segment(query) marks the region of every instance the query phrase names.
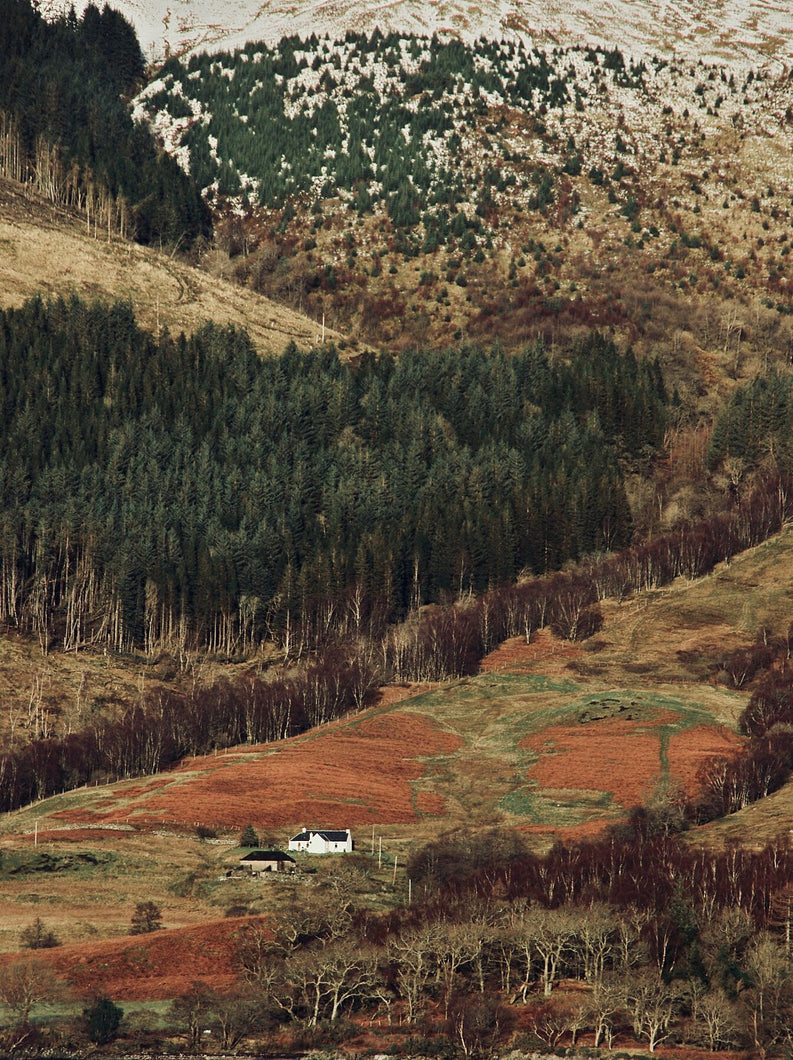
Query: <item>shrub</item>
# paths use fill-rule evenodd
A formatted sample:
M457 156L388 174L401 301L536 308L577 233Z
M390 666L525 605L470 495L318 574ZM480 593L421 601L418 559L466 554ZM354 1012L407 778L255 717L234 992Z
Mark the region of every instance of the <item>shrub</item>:
M20 942L22 947L28 949L40 949L53 948L60 945L60 941L53 931L45 927L41 919L37 917L32 924L23 929L20 935Z
M124 1014L123 1009L118 1006L105 996L99 996L89 1008L84 1009L83 1014L89 1039L97 1045L107 1044L116 1038L119 1025Z
M251 914L251 910L247 905L241 904L233 904L225 909L224 916L228 918L235 918L247 916Z
M158 906L152 901L137 903L131 919L131 929L130 934L134 935L154 932L162 928L162 914Z

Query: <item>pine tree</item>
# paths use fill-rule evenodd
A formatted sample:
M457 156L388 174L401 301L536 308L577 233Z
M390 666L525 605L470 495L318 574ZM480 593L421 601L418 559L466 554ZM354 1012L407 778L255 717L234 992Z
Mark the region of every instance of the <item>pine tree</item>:
M259 846L259 837L252 824L248 823L242 833L240 839L239 846L246 848L254 848Z
M111 1001L108 997L100 995L90 1006L83 1010L83 1014L89 1039L97 1045L104 1045L109 1043L117 1037L118 1029L124 1014L123 1009Z
M132 916L130 934L134 935L150 933L160 930L162 926L162 916L160 908L150 900L145 902L138 903Z

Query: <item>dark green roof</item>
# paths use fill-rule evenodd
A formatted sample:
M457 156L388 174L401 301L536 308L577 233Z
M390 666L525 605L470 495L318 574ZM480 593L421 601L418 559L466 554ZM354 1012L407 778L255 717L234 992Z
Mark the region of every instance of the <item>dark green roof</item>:
M294 859L288 854L279 850L269 851L255 850L245 854L240 860L243 861L287 861L294 862Z

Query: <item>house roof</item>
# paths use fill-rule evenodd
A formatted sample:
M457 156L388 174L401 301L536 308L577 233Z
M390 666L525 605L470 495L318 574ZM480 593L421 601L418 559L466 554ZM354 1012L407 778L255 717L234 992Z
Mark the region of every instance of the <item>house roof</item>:
M288 861L294 863L294 859L288 854L280 850L268 851L256 850L246 854L239 860L243 861Z
M310 829L312 830L305 830L292 837L291 842L307 842L311 840L312 835L317 835L329 842L336 842L338 843L347 841L349 834L347 830Z

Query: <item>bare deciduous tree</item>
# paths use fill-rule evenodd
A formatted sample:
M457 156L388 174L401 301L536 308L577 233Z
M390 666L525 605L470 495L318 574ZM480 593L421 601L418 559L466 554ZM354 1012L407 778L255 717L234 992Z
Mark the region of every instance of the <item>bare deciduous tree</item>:
M580 956L583 966L584 977L587 981L595 983L602 980L606 965L614 951L617 932L617 918L609 907L602 903L594 903L589 907L580 911L579 922L576 928L575 938L571 940L571 945Z
M345 937L349 930L352 918L352 908L348 902L343 900L329 902L321 895L313 893L308 896L302 896L278 917L274 926L275 941L283 953L288 953L302 945L316 942L323 946Z
M751 942L746 952L745 967L751 981L751 988L741 992L740 998L754 1047L764 1055L769 1048L784 1039L787 1034L793 1007L793 967L788 959L782 946L766 932L761 932Z
M174 1000L172 1006L172 1013L184 1026L188 1048L195 1049L199 1045L203 1031L210 1020L211 1014L216 998L215 992L205 983L198 981L194 981L186 992Z
M679 995L673 987L665 982L655 971L645 970L626 986L626 1002L632 1016L634 1031L638 1037L646 1039L649 1051L654 1052L657 1045L666 1039L671 1033L673 1019L679 1008Z
M460 995L456 999L451 1012L450 1021L454 1028L454 1032L461 1045L464 1055L482 1054L488 1051L499 1037L506 1015L503 1009L493 999L480 995Z
M701 994L695 1001L690 1001L692 1032L692 1039L706 1045L712 1052L734 1046L738 1040L737 1031L737 1024L734 1006L723 990L703 990Z
M434 928L425 927L403 932L389 941L388 952L390 959L396 963L397 969L396 980L398 989L406 1004L406 1022L413 1023L417 1019L424 990L435 969L435 955L439 944Z
M267 1005L262 1003L262 998L249 988L216 994L212 1001L212 1012L220 1034L222 1049L233 1049L238 1045L245 1035L261 1025L267 1013Z
M10 1011L18 1025L26 1028L29 1024L31 1013L36 1006L42 1003L54 1000L63 994L64 990L63 984L57 980L51 969L40 961L30 960L14 961L0 970L0 999Z
M597 1049L604 1042L608 1048L612 1047L616 1017L624 1005L625 991L623 985L619 980L612 978L605 978L595 982L592 993L587 1004L590 1019L594 1032L594 1044Z
M374 954L360 949L353 939L333 943L325 947L297 953L285 961L285 974L306 1012L306 1020L309 1026L315 1026L323 1016L333 1023L337 1019L342 1007L345 1003L370 994L376 978L377 962Z
M541 963L540 972L544 997L550 997L554 982L557 978L559 969L576 935L577 917L566 909L545 910L537 908L529 923L533 944Z
M456 988L458 974L463 967L471 962L476 952L476 941L471 932L471 924L441 923L436 933L436 958L438 974L441 984L444 1009L444 1019L448 1019L450 1003Z

